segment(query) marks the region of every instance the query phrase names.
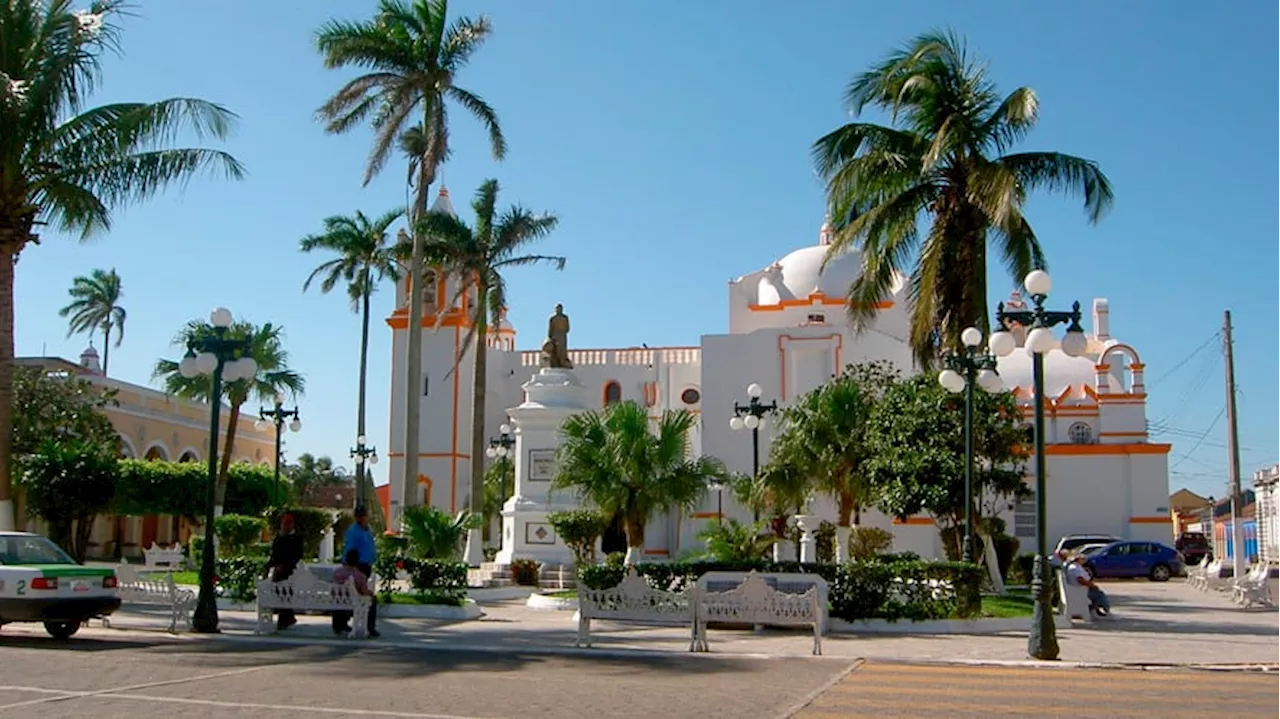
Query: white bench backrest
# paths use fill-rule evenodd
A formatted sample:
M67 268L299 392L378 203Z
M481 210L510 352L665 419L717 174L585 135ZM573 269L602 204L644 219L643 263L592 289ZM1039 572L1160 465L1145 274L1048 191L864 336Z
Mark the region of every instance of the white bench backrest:
M1058 576L1060 589L1068 614L1068 618L1075 617L1090 619L1088 588L1079 584L1069 582L1066 571L1059 571Z
M159 546L153 541L150 547L143 550L146 567L168 566L175 567L180 566L183 561L183 554L180 544L175 544L168 548Z

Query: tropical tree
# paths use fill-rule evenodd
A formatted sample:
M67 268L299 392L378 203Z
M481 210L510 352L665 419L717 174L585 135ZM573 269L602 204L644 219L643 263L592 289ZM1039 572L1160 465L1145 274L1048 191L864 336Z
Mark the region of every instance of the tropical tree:
M236 179L244 174L241 165L227 153L204 149L170 149L173 139L183 130L220 139L229 134L235 116L220 106L196 99L177 98L151 103L116 103L87 109L88 96L101 79L100 60L105 51L119 48L119 32L112 21L122 8L123 0L94 0L85 11L72 10L72 0L4 0L0 5L0 170L0 530L13 528L11 432L14 267L23 248L38 241L37 227L45 226L84 237L110 229L113 210L151 197L169 185L210 169Z
M877 361L851 365L836 379L802 396L783 412L781 423L782 431L775 439L771 450L779 460L794 467L811 479L813 488L835 498L837 505L837 561L845 561L851 528L860 524L861 511L875 502L878 489L864 467L872 452L867 427L878 401L897 378L897 372L887 362Z
M227 478L242 406L252 398L264 403L273 402L278 393L287 392L295 398L305 389L305 379L288 367L289 354L283 347L283 327L269 323L259 326L239 320L226 329L226 338L248 340L248 355L257 363L257 375L248 379L224 380L223 387L226 401L230 408L216 487L215 513L220 514L226 497ZM187 399L211 403L223 399L211 396L211 380L206 376L182 377L177 360L159 359L153 369L153 379L161 380L166 392ZM198 339L214 335L214 328L206 322L193 319L175 337L173 344L184 349Z
M368 347L370 315L370 297L385 277L397 282L400 278L400 266L394 255L394 246L388 242L388 231L391 225L403 215L403 210L394 208L372 221L358 210L354 217L334 216L324 219L324 232L301 239L301 251L327 250L338 255L314 269L303 285L304 291L319 278L322 293L331 292L340 282L344 282L354 311L361 313L361 335L356 436L366 436L366 396Z
M122 343L127 312L120 304L123 295L120 277L114 268L109 271L94 269L89 277L75 277L69 292L73 300L59 311L60 317L69 317L68 337L82 333L92 334L100 329L103 333L102 371L105 376L108 372L110 344L113 329L117 330L115 346Z
M422 303L418 298L423 277L424 236L417 229L427 212L428 190L450 152L446 100L462 107L486 126L494 159L502 160L507 147L495 112L480 96L456 84L457 75L492 32L489 19L461 17L448 24L448 0L380 0L373 20L358 22L332 20L321 27L315 41L328 69L355 67L365 72L340 88L317 112L331 134L342 134L368 121L376 136L363 177L366 185L382 170L394 146L409 155L408 185L415 192L409 215L414 234L410 257L409 328L406 367L421 366ZM404 455L405 465L404 506L416 501L421 394L411 382L405 389L406 411Z
M761 521L749 525L743 524L733 518L708 525L698 532L697 537L704 542L707 554L714 562L732 563L751 562L765 559L774 542L772 534L765 531L765 522Z
M481 520L479 516L463 511L452 517L443 511L431 506L414 506L406 509L404 515L404 534L407 536L410 546L420 559L453 561L458 552L463 538L468 531L478 526Z
M960 334L967 326L988 327L986 266L989 240L1017 283L1032 269L1046 267L1043 250L1022 209L1030 191L1039 189L1082 196L1088 221L1095 224L1113 203L1110 183L1094 162L1058 152L1008 152L1036 126L1040 102L1031 87L1020 87L1001 99L984 66L967 55L963 41L951 32L932 31L921 35L851 81L844 98L854 116L869 105L890 113L893 126L853 121L820 138L812 147L816 167L824 178L836 226L829 257L854 246L862 252L862 271L848 291L848 310L856 330L866 330L875 319L875 308L910 267L911 348L919 361L929 367L941 348L961 349Z
M482 510L484 541L491 541L489 533L495 519L500 519L502 507L508 497L512 496L514 489L514 461L508 456L495 457L485 470Z
M775 544L788 538L790 517L803 512L812 492L812 483L804 468L798 464L795 458L787 454L787 447L776 442L770 448L770 457L756 476L742 475L730 482L730 488L736 500L751 510L756 521L765 516Z
M335 465L329 456L316 456L309 453L300 453L295 464L287 465L283 470L293 489L294 496L302 498L311 487L320 486L345 485L352 481L343 467Z
M490 318L496 324L506 305L505 271L510 268L548 263L561 270L566 262L564 257L522 253L526 246L548 235L559 222L555 215L534 213L520 206L511 206L498 215L496 207L499 185L496 179L488 179L479 187L472 205L475 215L474 227L469 226L451 213L429 212L417 233L426 237L423 253L429 263L443 268L448 275L459 278L454 301L466 293L474 296L468 330L461 343L462 351L454 360L459 364L474 342L470 486L470 511L479 516L483 511L484 467L482 459L487 445L485 427L488 333ZM466 560L478 564L480 557L480 538L471 537L473 548ZM451 301L441 308L442 313L455 304Z
M621 516L628 543L627 564L641 561L647 521L656 513L680 509L690 510L701 500L711 480L725 481L728 475L720 460L705 456L690 458L689 433L697 423L696 416L685 410L666 410L652 428L647 408L628 400L611 405L601 411L590 411L570 416L561 427L562 444L557 451L557 469L552 485L555 489L573 489L607 516Z

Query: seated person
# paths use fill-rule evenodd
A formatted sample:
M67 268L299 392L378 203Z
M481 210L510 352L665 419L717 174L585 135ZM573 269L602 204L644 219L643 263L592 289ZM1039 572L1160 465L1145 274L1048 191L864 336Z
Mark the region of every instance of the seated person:
M1096 584L1093 578L1085 567L1086 559L1085 555L1077 555L1066 567L1066 579L1068 583L1087 587L1090 604L1090 610L1099 616L1109 616L1110 610L1109 598Z
M376 630L376 598L373 591L368 587L368 579L358 567L359 553L355 548L347 551L342 564L334 571L332 582L336 584L343 584L350 578L358 594L371 597L375 603L371 605L367 626L370 638L380 636ZM350 623L353 613L349 611L340 611L332 613L332 630L337 634L344 634L351 631Z

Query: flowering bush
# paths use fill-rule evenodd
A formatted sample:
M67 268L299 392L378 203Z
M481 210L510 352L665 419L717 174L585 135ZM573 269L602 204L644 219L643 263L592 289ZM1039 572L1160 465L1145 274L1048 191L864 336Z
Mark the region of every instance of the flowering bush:
M513 581L518 585L523 586L538 586L541 564L531 559L514 559L510 566L510 570Z

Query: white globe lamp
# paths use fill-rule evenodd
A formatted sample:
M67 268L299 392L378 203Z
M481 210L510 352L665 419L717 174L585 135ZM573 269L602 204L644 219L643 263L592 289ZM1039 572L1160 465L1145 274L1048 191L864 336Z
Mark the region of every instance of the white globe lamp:
M997 372L989 369L984 369L979 371L976 379L978 386L988 393L995 394L1001 393L1006 389L1002 380Z
M1049 328L1042 327L1033 328L1028 334L1025 345L1028 351L1038 354L1045 354L1051 351L1056 343L1056 340L1053 333Z
M964 377L954 370L950 369L945 369L940 372L938 376L939 384L945 389L953 393L958 393L964 390L966 382Z
M181 376L187 379L192 379L198 376L200 373L198 362L194 354L188 353L179 363L178 369Z
M233 322L233 317L231 311L224 307L218 307L211 312L210 317L211 324L215 327L224 329L230 327Z
M740 430L744 428L745 424L742 418L737 416L735 416L730 419L729 424L732 430Z
M758 429L760 425L760 419L753 415L749 415L743 419L743 425L748 429Z
M978 329L974 327L969 327L964 330L961 335L961 340L966 347L976 347L980 345L982 341L982 332Z
M762 387L757 383L750 383L747 388L747 393L750 398L760 398L763 393Z
M497 448L492 446L491 446L486 449L486 456L492 459L497 456Z
M1061 342L1061 347L1064 353L1072 357L1078 357L1084 355L1088 347L1088 341L1083 331L1076 329L1068 331L1064 336Z
M511 434L511 429L510 425L504 423L500 425L499 430L500 434Z
M202 352L195 356L195 364L198 374L210 374L217 368L217 358L213 353L207 352Z
M300 419L295 417L289 424L289 428L291 431L296 433L301 431L302 424Z
M1024 280L1024 286L1029 293L1033 296L1045 296L1049 294L1052 288L1052 280L1049 274L1042 270L1037 269L1029 273Z
M1015 350L1017 345L1016 339L1012 333L1007 331L1001 330L992 334L989 340L989 348L992 354L1001 357L1007 356Z
M378 454L373 454L368 458L368 463L376 465L378 462Z

